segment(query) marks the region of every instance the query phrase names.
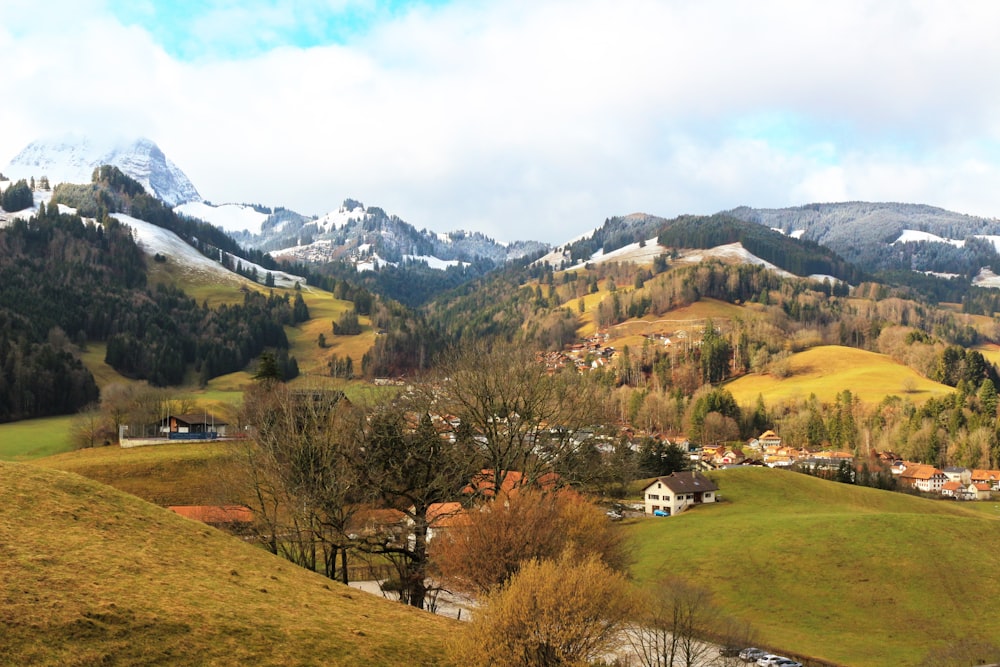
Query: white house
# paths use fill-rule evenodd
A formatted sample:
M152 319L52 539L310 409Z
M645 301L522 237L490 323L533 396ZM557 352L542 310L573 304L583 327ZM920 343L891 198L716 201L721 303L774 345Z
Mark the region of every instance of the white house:
M645 514L652 515L658 511L673 516L696 504L716 502L718 486L700 472L688 472L674 473L668 476L655 478L643 491Z

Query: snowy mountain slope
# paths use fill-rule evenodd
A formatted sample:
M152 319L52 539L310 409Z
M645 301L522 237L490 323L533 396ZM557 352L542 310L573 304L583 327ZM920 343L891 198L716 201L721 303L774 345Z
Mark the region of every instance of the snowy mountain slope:
M31 142L2 171L7 177L15 179L47 176L53 186L60 182L90 183L93 169L104 164L111 164L143 185L146 190L171 206L202 200L198 191L183 172L169 160L155 143L145 138L117 142L111 141L100 142L86 137L70 136L57 139L45 139Z
M230 282L240 285L244 279L226 268L219 262L206 257L181 239L173 232L144 221L122 214L112 214L116 219L133 229L136 241L146 254L152 256L160 254L184 266L187 271L210 278L216 282ZM307 284L304 278L280 271L271 271L277 287L294 287L295 283ZM256 267L260 276L264 277L269 270L245 260L240 260L248 271Z
M192 201L173 207L174 213L204 221L228 231L241 231L246 230L256 234L260 234L263 223L270 217L270 213L263 213L250 206L243 204L226 204L214 206L202 201Z

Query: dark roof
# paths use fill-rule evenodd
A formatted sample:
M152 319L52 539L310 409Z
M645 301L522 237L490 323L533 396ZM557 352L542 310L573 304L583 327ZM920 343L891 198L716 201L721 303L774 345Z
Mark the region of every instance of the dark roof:
M681 472L679 473L673 473L668 476L660 477L655 480L662 483L674 493L688 493L714 491L718 491L718 486L711 480L698 472Z
M172 414L168 417L184 424L191 425L198 424L209 425L213 424L217 426L224 425L228 425L226 421L214 416L210 413L190 413L186 414Z

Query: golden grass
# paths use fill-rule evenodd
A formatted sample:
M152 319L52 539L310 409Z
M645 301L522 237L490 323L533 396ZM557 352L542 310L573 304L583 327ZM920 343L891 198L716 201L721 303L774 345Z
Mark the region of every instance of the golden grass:
M243 541L82 477L22 464L0 462L0 557L0 635L4 665L363 665L382 666L443 664L443 639L456 630L457 622L353 590L293 565Z
M161 505L210 505L243 502L242 491L225 485L225 469L237 451L239 444L231 442L179 442L168 444L128 448L113 446L93 448L68 452L33 461L33 465L75 473L132 494L150 502Z
M760 393L768 404L789 399L808 397L814 393L821 402L833 402L839 392L848 389L863 402L877 402L889 395L904 396L919 404L932 396L941 396L952 392L953 388L931 381L885 355L841 346L821 346L792 355L789 360L791 375L785 378L778 378L768 374L743 376L725 385L740 405L753 402Z
M753 623L764 646L847 665L879 667L919 664L929 651L960 638L995 640L1000 634L1000 617L990 613L973 613L970 609L989 609L1000 592L1000 531L1000 510L987 513L970 509L995 503L964 504L927 500L901 494L839 484L785 471L745 468L714 473L724 502L667 519L645 518L625 527L632 532L638 551L634 573L640 584L648 585L666 572L678 573L711 589L726 611Z
M975 348L983 354L984 358L991 363L1000 366L1000 345L993 343L986 343L988 344L981 345Z

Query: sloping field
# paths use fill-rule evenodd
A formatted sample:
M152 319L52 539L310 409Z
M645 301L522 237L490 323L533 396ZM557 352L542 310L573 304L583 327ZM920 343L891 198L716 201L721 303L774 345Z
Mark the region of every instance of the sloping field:
M837 394L847 389L864 402L877 402L889 395L897 395L918 403L930 397L949 394L953 388L931 381L885 355L841 346L820 346L790 356L791 375L785 378L778 378L771 375L746 375L725 385L740 405L755 401L758 394L768 403L815 394L821 402L833 402Z
M211 505L243 502L241 491L232 484L227 484L227 469L239 445L232 442L181 442L183 443L127 448L113 446L85 449L52 456L32 462L36 466L75 473L134 495L158 505Z
M0 663L14 665L361 665L382 666L442 664L442 641L458 623L342 586L217 531L82 477L15 463L0 463L0 634Z
M964 505L833 483L791 472L745 467L713 474L724 500L669 519L641 519L630 527L639 551L634 572L641 585L666 572L682 575L711 589L725 610L752 623L759 632L760 642L781 650L855 666L918 665L931 650L949 646L962 639L994 641L1000 636L1000 616L988 611L1000 592L1000 507L991 503L991 512L967 510Z

